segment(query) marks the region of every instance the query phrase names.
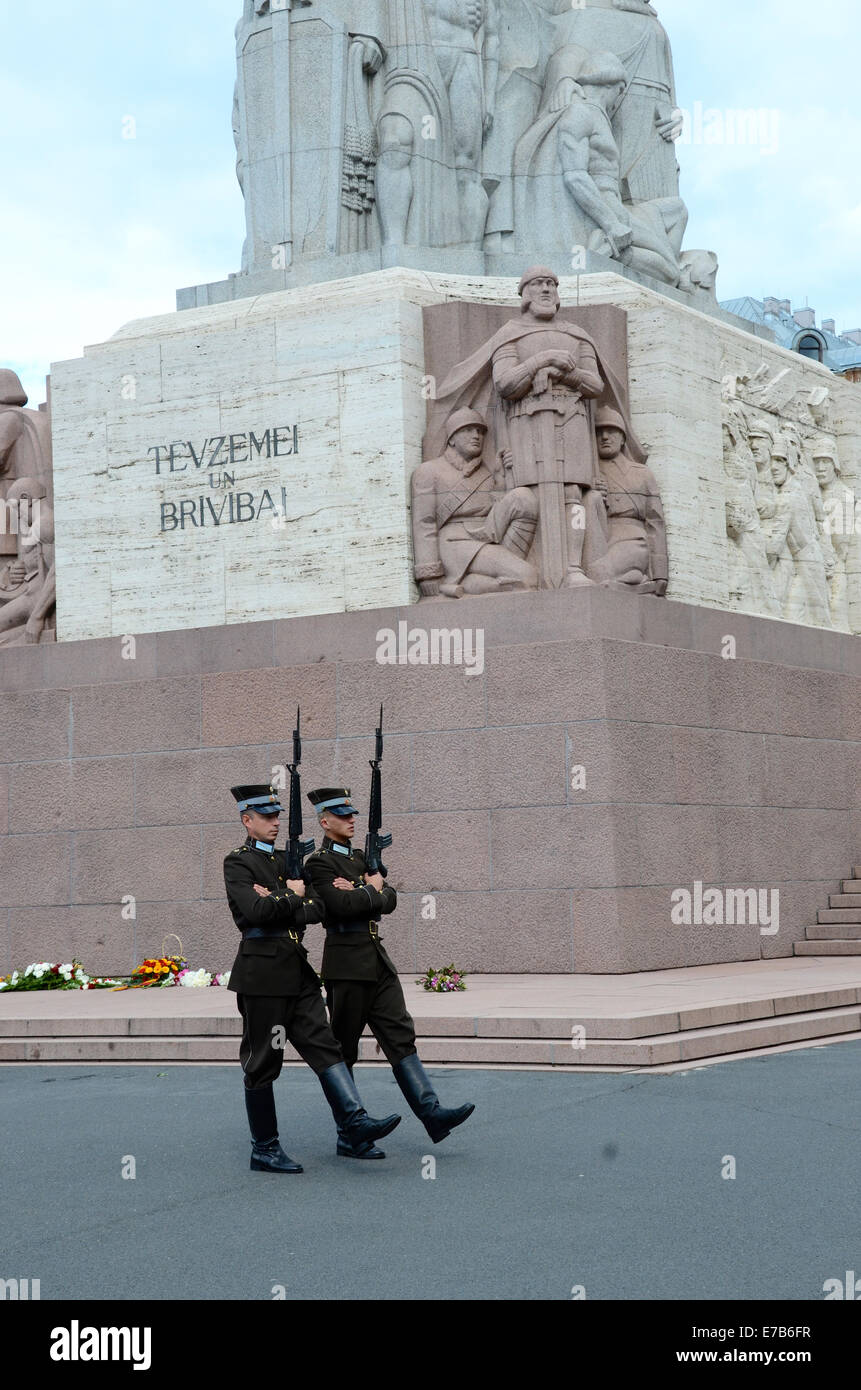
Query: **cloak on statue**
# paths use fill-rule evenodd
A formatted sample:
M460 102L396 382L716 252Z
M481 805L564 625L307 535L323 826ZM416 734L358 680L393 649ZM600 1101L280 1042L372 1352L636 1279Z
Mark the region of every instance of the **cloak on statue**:
M492 377L493 359L498 350L536 332L536 320L523 317L506 323L472 355L452 369L438 388L424 444L424 459L433 459L442 455L447 447L446 422L455 410L471 409L479 412L488 423L488 438L485 455L488 467L500 473L499 457L511 448L504 402L495 389ZM593 338L581 327L558 316L545 326L593 348L605 389L597 400L584 401L594 437L595 409L604 406L617 411L625 423L628 435L627 452L635 462L644 464L647 456L632 427L627 406L627 390L601 353Z

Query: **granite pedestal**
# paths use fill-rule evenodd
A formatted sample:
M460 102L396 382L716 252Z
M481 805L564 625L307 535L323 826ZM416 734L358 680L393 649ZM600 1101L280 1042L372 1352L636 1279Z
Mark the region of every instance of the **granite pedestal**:
M861 645L853 636L599 589L461 599L457 623L483 642L481 661L466 665L383 664L380 634L451 628L453 605L442 600L398 608L140 635L132 660L122 639L107 638L9 650L0 669L0 972L36 959L80 957L94 971L125 971L175 931L191 961L220 969L231 962L236 936L224 899L221 858L244 839L228 788L270 777L286 762L296 704L302 705L306 786L345 782L365 807L374 722L381 698L386 710L385 827L395 834L389 862L401 905L384 930L390 952L404 973L450 962L483 973L618 973L793 955L793 947L861 857ZM671 893L696 884L780 890L780 931L765 936L757 926L679 926L671 922ZM736 659L725 659L728 635L736 640Z

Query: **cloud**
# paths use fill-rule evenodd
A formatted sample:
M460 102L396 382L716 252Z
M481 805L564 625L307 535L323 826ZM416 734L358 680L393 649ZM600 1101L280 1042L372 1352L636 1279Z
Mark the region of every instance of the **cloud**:
M751 145L679 145L683 195L691 211L687 244L711 246L720 255L719 297L772 294L803 305L808 299L823 317L836 317L840 329L861 324L861 281L857 272L857 219L861 196L861 164L856 155L861 139L861 115L852 97L857 88L857 0L760 0L754 5L734 0L706 7L683 0L659 0L660 17L673 38L680 105L691 110L696 102L725 112L743 109L775 114L779 138L771 155Z

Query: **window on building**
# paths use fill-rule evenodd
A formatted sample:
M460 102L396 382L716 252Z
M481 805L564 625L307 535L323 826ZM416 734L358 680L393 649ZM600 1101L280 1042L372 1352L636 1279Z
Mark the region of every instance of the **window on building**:
M819 337L811 334L807 334L800 339L797 345L797 351L809 359L822 363L824 354L822 341Z

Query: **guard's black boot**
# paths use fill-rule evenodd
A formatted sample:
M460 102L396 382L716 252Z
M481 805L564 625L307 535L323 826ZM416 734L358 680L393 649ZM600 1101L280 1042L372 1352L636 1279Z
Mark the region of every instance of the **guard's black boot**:
M320 1073L319 1079L325 1095L332 1109L338 1130L342 1132L352 1148L388 1135L400 1122L400 1115L391 1115L381 1120L369 1116L363 1107L352 1076L345 1063L341 1062Z
M336 1152L338 1156L367 1160L384 1159L386 1154L372 1142L353 1145L343 1130L338 1128ZM353 1067L348 1065L349 1075L353 1077Z
M387 1155L371 1141L360 1145L353 1146L342 1130L338 1129L338 1134L336 1150L338 1156L367 1160L384 1159Z
M279 1143L273 1089L271 1082L268 1086L252 1089L245 1086L245 1101L253 1143L250 1166L252 1171L303 1173L303 1168L285 1154Z
M461 1124L473 1113L475 1106L471 1102L456 1109L443 1108L417 1053L404 1058L393 1069L396 1080L414 1114L421 1120L433 1142L438 1143L449 1135L452 1129Z

